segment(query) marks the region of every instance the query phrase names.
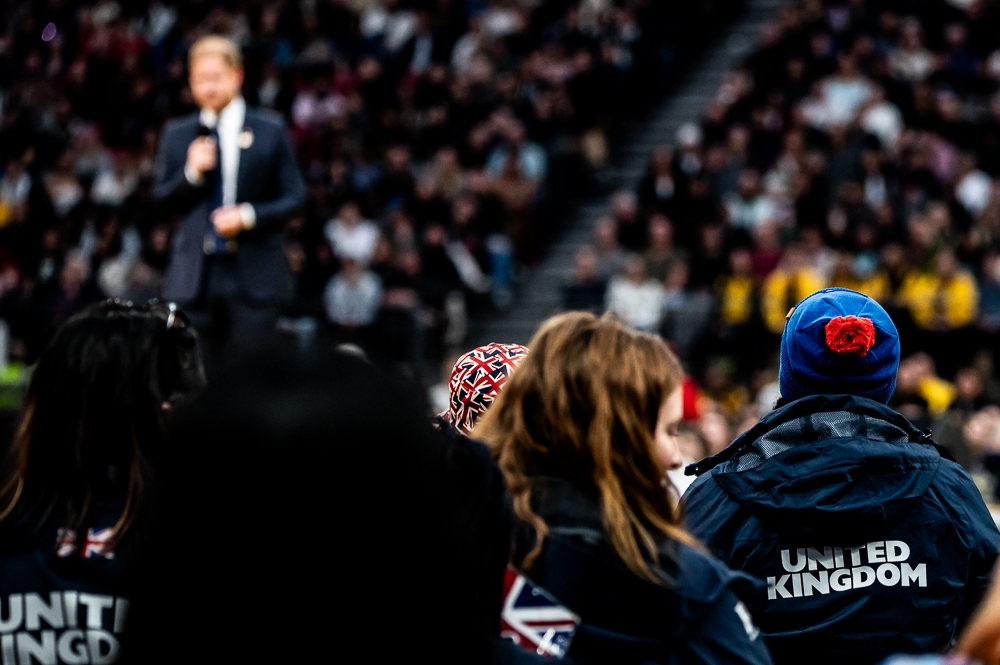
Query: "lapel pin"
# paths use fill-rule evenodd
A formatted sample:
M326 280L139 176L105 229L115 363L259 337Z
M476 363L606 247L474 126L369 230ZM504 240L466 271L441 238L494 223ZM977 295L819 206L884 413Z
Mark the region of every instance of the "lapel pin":
M250 129L245 129L239 134L238 144L241 149L247 149L252 146L254 139L254 135Z

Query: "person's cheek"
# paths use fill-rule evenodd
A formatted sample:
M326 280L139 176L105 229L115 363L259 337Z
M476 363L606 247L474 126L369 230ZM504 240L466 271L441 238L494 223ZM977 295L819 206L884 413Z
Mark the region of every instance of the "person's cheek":
M680 468L683 464L683 458L680 449L678 438L669 435L664 437L665 439L662 452L664 465L667 469L672 470Z

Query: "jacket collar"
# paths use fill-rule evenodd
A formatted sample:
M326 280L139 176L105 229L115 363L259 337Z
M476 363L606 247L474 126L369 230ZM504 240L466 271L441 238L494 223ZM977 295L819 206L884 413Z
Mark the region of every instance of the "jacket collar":
M593 529L600 533L604 530L599 499L585 492L566 479L547 475L531 477L532 507L547 523Z
M931 440L931 430L920 431L902 415L877 401L852 395L812 395L791 402L765 415L756 425L732 442L728 447L718 454L690 465L685 470L685 474L699 476L740 453L765 434L783 423L811 414L826 412L848 412L860 414L883 420L903 430L909 438L909 442L932 444L944 458L955 461L946 449Z
M565 543L567 539L585 542L590 547L596 547L614 559L618 559L605 535L600 501L598 497L579 488L566 479L550 476L534 476L530 479L532 490L532 508L548 525L550 548L553 542ZM650 532L657 546L658 562L655 569L669 587L677 584L677 570L680 544L651 528ZM529 534L527 540L533 541L533 534ZM525 541L524 545L534 545ZM521 547L526 552L528 547Z

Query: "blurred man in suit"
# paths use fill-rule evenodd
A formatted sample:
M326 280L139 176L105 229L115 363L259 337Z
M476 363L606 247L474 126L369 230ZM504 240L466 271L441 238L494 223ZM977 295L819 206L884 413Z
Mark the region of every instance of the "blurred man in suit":
M172 211L182 216L175 233L163 296L184 306L207 343L209 353L225 344L244 349L264 341L274 332L278 301L290 291L291 279L282 244L282 224L305 202L305 188L282 117L271 112L247 107L240 93L244 75L239 47L227 38L207 35L193 44L189 53L189 84L199 112L171 121L163 128L158 154L154 195Z

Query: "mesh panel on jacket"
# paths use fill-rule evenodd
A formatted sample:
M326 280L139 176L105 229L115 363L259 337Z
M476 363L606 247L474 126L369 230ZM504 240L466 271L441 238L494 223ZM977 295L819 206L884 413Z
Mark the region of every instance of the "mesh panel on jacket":
M857 438L886 443L904 443L909 441L909 436L904 430L886 421L866 415L842 411L838 412L823 412L800 417L781 424L759 438L745 449L721 465L720 473L740 472L755 468L768 459L796 445L838 438Z

